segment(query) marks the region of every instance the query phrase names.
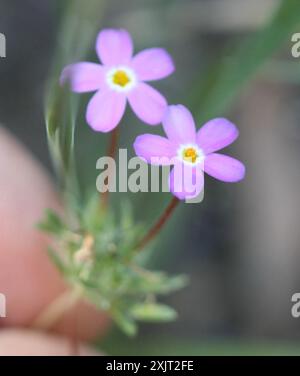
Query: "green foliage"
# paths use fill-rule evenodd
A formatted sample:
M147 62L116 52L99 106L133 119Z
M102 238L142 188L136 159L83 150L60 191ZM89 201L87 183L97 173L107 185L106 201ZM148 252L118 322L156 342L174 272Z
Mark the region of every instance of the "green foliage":
M224 112L236 97L245 83L249 81L259 70L263 65L284 43L289 42L292 34L300 24L300 0L283 0L277 11L270 21L268 25L253 35L243 40L233 53L228 53L224 50L223 58L208 71L204 76L201 72L200 80L196 83L190 99L190 103L195 110L199 124L213 117L218 116ZM196 108L200 108L198 112Z
M170 277L164 272L146 270L143 255L136 252L135 247L145 230L134 219L129 205L124 205L119 216L101 207L99 197L95 194L84 203L78 186L75 162L75 130L78 125L77 114L79 107L79 97L71 94L68 87L61 87L58 82L61 71L67 64L84 59L94 46L94 40L104 6L109 1L99 0L89 0L87 4L81 0L69 0L66 12L58 37L57 48L47 90L45 115L48 141L51 155L59 180L66 210L65 218L62 218L51 211L47 211L45 218L38 227L52 236L54 243L47 253L70 285L83 291L83 296L100 309L109 312L122 330L129 335L134 335L137 330L136 321L173 321L176 317L176 312L169 307L156 302L157 297L178 290L187 284L185 276ZM284 0L273 18L266 27L250 38L229 57L225 56L211 71L201 75L204 79L197 83L190 102L196 108L201 104L201 113L197 114L200 122L219 115L226 110L241 88L259 69L263 64L290 36L294 29L300 22L300 0Z
M120 216L116 216L102 208L100 198L96 195L88 201L82 210L75 225L61 219L54 213L48 210L44 220L38 227L53 236L54 242L53 248L49 249L49 255L70 285L80 288L83 292L83 296L100 309L109 312L123 331L129 335L134 335L136 331L136 320L161 322L175 320L176 312L170 307L156 303L156 296L165 294L181 288L186 285L186 280L183 276L171 277L162 272L150 271L144 268L142 256L134 249L144 230L133 222L130 205L124 205Z
M171 307L161 304L150 302L144 302L146 303L138 304L134 305L131 310L131 314L135 319L145 321L174 321L177 317L177 313Z
M104 2L101 0L89 0L88 6L80 0L73 0L68 2L63 20L61 29L58 33L57 49L56 49L53 66L48 85L45 108L45 117L49 148L55 170L59 179L61 190L66 202L72 211L78 204L80 200L79 195L80 194L76 175L74 143L76 124L77 126L77 114L79 106L79 97L72 95L67 85L63 87L59 84L59 77L63 68L69 64L83 59L89 51L91 47L98 28L98 23L104 8Z
M142 265L143 259L135 250L135 246L145 230L133 221L130 204L123 205L119 218L100 206L101 201L98 194L92 195L84 204L78 188L75 164L75 131L77 123L77 113L79 105L78 97L71 94L69 88L60 86L58 81L62 68L68 64L83 59L93 44L104 2L99 0L90 0L88 6L82 6L82 0L69 1L59 38L46 100L46 124L49 147L54 165L58 176L67 212L64 220L49 210L39 228L52 236L55 245L48 251L49 256L71 286L82 290L84 297L100 309L108 311L122 330L129 335L134 335L137 331L136 320L145 320L164 321L173 319L176 315L171 308L153 303L150 307L147 302L149 298L155 299L156 295L168 293L184 286L187 281L182 277L169 277L164 273L145 270Z

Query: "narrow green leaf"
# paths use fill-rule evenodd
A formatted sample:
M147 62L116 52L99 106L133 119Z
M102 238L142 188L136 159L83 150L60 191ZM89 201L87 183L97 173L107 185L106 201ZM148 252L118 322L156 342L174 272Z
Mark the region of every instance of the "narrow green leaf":
M100 199L99 194L97 191L95 194L91 194L86 203L82 211L81 216L82 225L85 229L93 234L97 234L100 230L104 220L105 220L105 216L106 214L104 210L100 210L100 205L99 201Z
M177 318L177 314L175 310L170 307L166 305L153 303L146 303L141 304L137 304L130 310L131 314L135 319L143 321L161 322L172 321Z
M136 324L133 319L124 314L120 312L116 312L113 316L115 320L116 323L125 334L132 337L133 336L135 336L137 332L137 328Z
M76 173L74 153L74 143L77 112L79 105L79 97L72 94L67 86L62 88L59 84L59 77L62 70L66 65L80 60L84 60L88 52L92 51L94 44L94 39L96 35L105 2L104 0L90 0L88 5L81 0L71 0L66 8L57 40L57 49L54 56L52 72L49 80L46 98L46 107L45 112L47 133L50 152L56 172L59 178L62 191L69 206L78 206L78 201L79 191Z
M55 250L54 250L50 247L48 247L48 253L49 257L54 264L62 274L65 274L66 270L66 268L63 262Z
M49 209L47 209L45 213L45 219L40 222L37 226L42 231L56 235L57 235L61 234L64 230L65 229L65 225L64 224L60 218L56 213Z
M253 77L266 61L271 56L285 43L289 43L292 34L300 23L300 0L283 0L274 16L266 27L244 41L238 49L233 54L225 53L223 59L206 74L204 79L202 79L203 75L195 86L195 90L192 93L190 101L191 105L195 112L200 124L212 117L219 116L226 110L246 82Z
M166 276L164 281L162 281L161 286L159 293L162 294L167 294L171 292L179 290L187 286L188 284L188 277L184 275L177 275L179 276L171 277Z

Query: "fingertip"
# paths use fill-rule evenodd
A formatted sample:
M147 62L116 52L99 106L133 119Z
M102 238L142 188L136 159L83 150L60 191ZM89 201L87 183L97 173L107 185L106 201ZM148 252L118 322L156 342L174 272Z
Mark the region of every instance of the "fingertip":
M101 354L96 350L81 343L78 346L75 354L72 344L68 338L46 334L40 332L27 330L5 329L0 331L0 356L68 356L72 355L89 356L100 356Z
M30 327L37 316L61 294L65 291L66 285L57 270L49 259L46 251L49 244L49 238L40 232L36 226L43 216L46 209L51 208L56 211L62 212L61 205L57 194L49 176L35 159L8 131L0 127L0 252L0 292L5 294L7 303L7 316L3 321L3 326L14 327ZM104 331L108 325L106 316L96 310L86 303L81 303L75 311L66 313L60 322L53 328L58 332L70 335L75 331L72 322L72 318L75 312L80 319L80 325L77 337L86 339L93 338Z

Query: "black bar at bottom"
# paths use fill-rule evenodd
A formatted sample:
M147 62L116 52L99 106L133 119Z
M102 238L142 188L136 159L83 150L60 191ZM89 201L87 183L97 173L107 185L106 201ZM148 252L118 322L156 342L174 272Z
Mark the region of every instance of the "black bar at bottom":
M276 372L281 371L286 372L290 365L294 367L300 362L298 357L203 357L120 357L115 357L105 356L101 357L0 357L0 370L6 368L11 371L19 366L22 371L30 369L41 372L46 367L49 372L57 372L65 369L69 373L73 370L78 371L82 370L86 375L89 371L94 372L96 370L98 375L115 375L130 374L135 375L154 374L180 374L181 372L192 375L199 375L203 372L219 371L223 372L228 370L232 373L236 372L263 370L265 369L269 373L274 368Z

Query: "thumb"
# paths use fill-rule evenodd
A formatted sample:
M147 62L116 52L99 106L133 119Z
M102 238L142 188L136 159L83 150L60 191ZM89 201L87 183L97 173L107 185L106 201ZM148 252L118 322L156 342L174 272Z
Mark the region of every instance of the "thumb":
M61 277L48 258L46 250L48 245L49 239L36 229L36 225L41 219L46 208L52 208L56 210L61 210L57 195L49 178L37 161L6 131L0 127L0 148L1 152L0 165L0 292L5 294L7 302L7 318L1 320L1 324L8 326L29 326L42 311L64 291L66 287ZM91 338L106 327L107 320L105 316L86 304L81 303L77 308L76 316L79 322L77 335L81 338ZM74 311L66 315L56 328L60 333L71 334L74 329Z

